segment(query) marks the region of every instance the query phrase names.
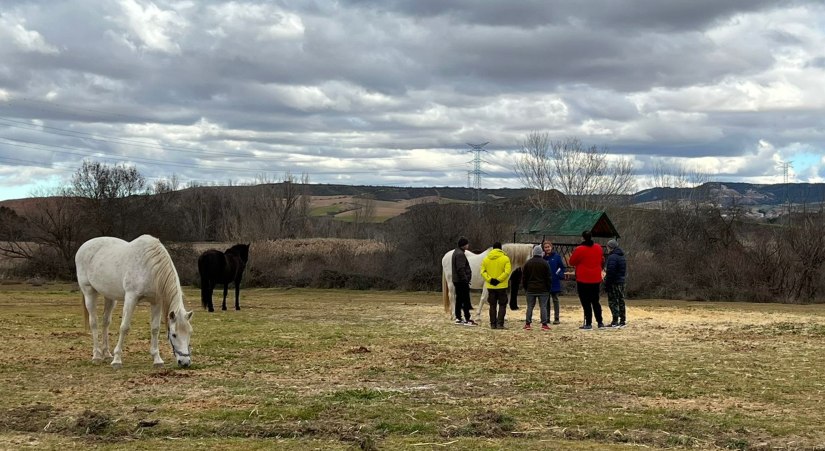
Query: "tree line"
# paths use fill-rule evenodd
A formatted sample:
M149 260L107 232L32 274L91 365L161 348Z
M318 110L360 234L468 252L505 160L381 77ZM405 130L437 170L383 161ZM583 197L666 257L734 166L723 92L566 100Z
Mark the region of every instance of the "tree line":
M358 288L388 288L418 290L441 290L440 260L444 253L454 247L460 235L470 238L471 250L481 252L495 241L508 242L530 208L605 210L622 236L620 243L628 258L628 297L771 302L817 302L825 300L825 235L816 231L825 220L821 206L799 211L780 224L759 224L747 221L740 206L715 203L700 192L690 191L689 197L664 198L656 209L641 209L623 203L634 188L632 170L624 159L611 159L604 148L586 147L576 139L553 141L546 134L532 133L526 138L515 170L532 194L520 200L489 201L479 205L463 203L426 203L409 208L404 214L381 223L374 222L375 206L369 196L356 201L351 222L310 215L309 177L286 174L279 180L252 186L178 188L174 177L149 186L134 167L85 161L67 185L25 213L0 207L0 255L19 261L15 276L73 279L73 255L79 245L93 236L110 235L130 239L147 232L169 244L183 283L196 283L195 250L187 243L210 241L222 243L275 241L293 238L353 238L379 241L389 250L367 255L347 255L345 249L330 248L327 253L308 255L297 273L281 271L279 265L298 263L280 261L273 255L257 255L252 245L249 283L262 286L285 285ZM685 186L705 180L700 173L658 169L657 178L673 186Z

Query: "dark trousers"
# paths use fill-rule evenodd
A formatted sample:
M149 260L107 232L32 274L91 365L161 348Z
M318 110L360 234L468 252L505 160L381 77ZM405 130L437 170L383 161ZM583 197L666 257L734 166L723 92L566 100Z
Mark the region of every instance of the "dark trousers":
M552 302L552 304L554 315L554 319L555 321L559 321L560 317L560 309L559 292L553 292L550 294L550 298Z
M470 299L470 290L469 283L465 282L454 282L456 298L455 302L454 311L456 319L462 319L462 312L463 310L465 322L470 320L470 311L472 307Z
M489 316L491 327L495 328L498 327L503 328L508 300L508 290L506 289L488 289Z
M597 324L603 324L602 311L599 300L600 290L600 283L587 283L577 282L577 288L578 294L584 313L584 325L592 325L592 321L594 314Z
M622 324L626 322L626 309L624 295L624 283L619 284L612 284L604 288L608 296L608 303L611 311L613 323Z

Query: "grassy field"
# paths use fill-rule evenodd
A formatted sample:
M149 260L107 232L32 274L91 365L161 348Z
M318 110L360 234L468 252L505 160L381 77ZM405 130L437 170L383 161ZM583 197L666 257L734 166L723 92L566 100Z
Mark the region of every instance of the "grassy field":
M548 332L520 330L525 310L508 312L509 330L451 325L441 306L440 293L416 293L262 289L242 291L241 311L206 313L200 309L197 292L186 288L187 304L194 311L193 368L153 370L148 352L148 307L138 307L119 370L91 363L91 340L81 320L80 294L69 285L36 286L0 285L0 449L161 449L569 449L574 450L695 448L702 449L825 449L824 375L825 306L797 306L649 301L629 302L627 329L584 332L577 330L581 310L575 298L562 298L562 324ZM171 363L169 344L164 342L161 355Z

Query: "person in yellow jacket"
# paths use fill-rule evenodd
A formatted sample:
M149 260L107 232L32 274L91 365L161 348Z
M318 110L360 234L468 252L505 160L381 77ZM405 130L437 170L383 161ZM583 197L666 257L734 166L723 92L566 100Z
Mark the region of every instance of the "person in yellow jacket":
M485 286L488 291L489 314L491 329L504 329L504 322L508 300L508 283L511 273L511 263L509 258L502 250L502 246L500 242L494 242L493 248L483 260L481 266L481 274L485 282Z

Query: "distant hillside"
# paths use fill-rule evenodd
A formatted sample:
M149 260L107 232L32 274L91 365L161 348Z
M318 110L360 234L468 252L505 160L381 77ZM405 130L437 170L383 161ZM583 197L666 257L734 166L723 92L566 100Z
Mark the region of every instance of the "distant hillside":
M481 189L479 194L473 188L457 187L397 187L358 185L309 184L306 188L312 197L311 207L314 215L326 215L344 219L351 215L357 198L370 198L374 200L377 220L382 221L400 214L412 205L431 202L471 202L477 200L477 194L482 202L524 202L531 190L524 188ZM636 205L652 205L665 200L694 199L723 204L735 203L744 206L782 206L788 199L791 204L817 204L825 202L825 183L815 184L802 183L790 184L760 185L744 183L732 183L710 182L695 188L655 188L641 191L631 196L630 203ZM187 188L176 192L192 194L199 192L229 192L242 196L259 194L263 189L271 189L273 185L257 185L253 186L216 186ZM15 210L16 214L23 215L39 208L46 198L26 198L0 201L0 205Z
M654 188L641 191L633 195L632 204L641 204L665 200L688 199L704 199L723 204L756 205L775 206L789 202L793 204L817 204L825 202L825 183L809 184L811 183L802 183L763 185L742 183L709 182L694 188Z

